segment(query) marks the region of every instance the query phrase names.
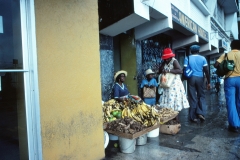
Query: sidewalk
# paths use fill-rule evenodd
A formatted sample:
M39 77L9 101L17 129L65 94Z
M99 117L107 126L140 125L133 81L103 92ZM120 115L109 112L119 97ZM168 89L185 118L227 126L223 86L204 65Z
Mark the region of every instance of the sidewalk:
M120 149L109 145L105 150L106 155L105 160L156 160L177 160L181 159L186 160L191 160L195 159L204 160L240 160L240 134L236 133L229 132L227 129L227 117L225 104L224 99L221 99L223 95L223 89L217 97L217 93L211 93L211 91L206 91L206 100L208 108L207 112L206 121L198 124L189 122L188 119L188 109L185 109L180 112L179 116L181 124L181 129L178 134L173 136L169 135L159 134L159 137L153 138L148 138L147 144L142 146L136 146L136 150L132 154L121 153ZM221 95L220 101L218 100Z

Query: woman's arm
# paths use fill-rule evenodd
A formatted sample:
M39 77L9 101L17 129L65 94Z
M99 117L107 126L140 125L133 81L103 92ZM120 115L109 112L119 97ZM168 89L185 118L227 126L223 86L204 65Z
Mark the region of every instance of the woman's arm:
M223 61L225 57L225 53L223 53L216 61L214 65L215 68L218 68L219 64Z
M159 68L159 70L158 74L159 74L163 73L163 69L164 69L165 62L162 62Z
M177 60L174 60L173 64L174 68L168 71L168 73L178 74L182 74L183 72L181 67Z

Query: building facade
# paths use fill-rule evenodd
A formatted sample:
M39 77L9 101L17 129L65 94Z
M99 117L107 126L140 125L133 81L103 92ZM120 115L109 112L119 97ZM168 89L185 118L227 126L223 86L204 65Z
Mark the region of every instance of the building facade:
M200 54L206 57L210 65L210 67L221 54L230 50L230 42L234 39L238 39L238 27L237 20L238 2L234 0L229 1L221 0L171 0L167 1L159 0L158 1L152 0L114 1L109 1L99 0L99 17L100 35L107 38L112 39L113 43L116 41L118 45L113 45L113 57L121 57L113 60L114 64L111 69L114 73L120 68L129 71L129 77L126 81L131 93L136 94L140 94L139 84L144 77L144 71L149 68L150 68L157 72L161 59L162 50L167 47L172 48L176 55L176 57L183 67L184 56L189 55L189 47L193 44L197 44L201 46L200 50ZM128 44L130 49L135 48L135 60L129 59L123 59L127 53L128 49L122 52L121 48L127 47L123 45L124 43ZM107 100L111 87L106 90L102 91L103 100ZM111 78L107 82L102 78L102 84L114 84L112 76L107 76ZM129 60L129 65L121 64ZM115 18L109 18L109 15L114 15ZM129 37L125 39L122 39L123 36ZM132 61L136 61L137 63L132 63ZM104 72L101 72L103 77Z

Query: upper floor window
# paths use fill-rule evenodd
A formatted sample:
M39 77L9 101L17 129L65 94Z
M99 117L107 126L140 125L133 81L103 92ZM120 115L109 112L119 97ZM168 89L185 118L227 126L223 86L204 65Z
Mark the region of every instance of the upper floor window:
M224 23L224 11L222 7L217 3L216 7L215 5L214 16L213 14L214 17L220 25L224 28L225 28Z

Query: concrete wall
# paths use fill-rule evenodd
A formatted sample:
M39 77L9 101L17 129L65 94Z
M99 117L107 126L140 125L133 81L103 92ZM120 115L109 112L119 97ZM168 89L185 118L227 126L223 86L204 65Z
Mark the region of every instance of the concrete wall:
M189 17L191 16L189 16L190 10L190 0L170 0L170 4L171 3L184 13ZM170 16L172 16L171 14Z
M36 28L39 79L40 101L43 159L62 159L81 160L79 159L91 160L102 159L104 156L104 143L102 121L101 99L100 68L99 38L98 19L98 6L97 1L81 0L35 0Z
M225 24L226 27L225 28L227 34L230 35L231 32L232 34L234 39L238 39L238 26L237 17L237 13L233 13L235 14L230 14L226 15Z
M194 5L195 4L191 2L190 5L190 14L188 16L200 26L204 29L209 32L209 31L211 27L209 21L210 23L210 19L208 17L210 16L206 16Z

